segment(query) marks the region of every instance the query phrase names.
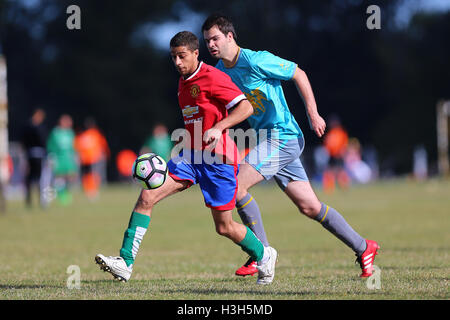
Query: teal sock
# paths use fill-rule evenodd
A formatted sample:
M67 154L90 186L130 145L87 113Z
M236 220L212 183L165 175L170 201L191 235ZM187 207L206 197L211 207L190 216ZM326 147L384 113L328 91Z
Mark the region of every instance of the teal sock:
M255 261L259 261L263 258L264 252L264 247L262 243L255 235L251 230L250 228L246 226L247 232L244 238L238 245L241 246L242 250L248 254Z
M120 251L120 255L125 261L128 267L134 263L141 242L146 232L150 222L150 217L146 215L141 214L137 212L133 211L129 221L128 227L125 232L121 250Z

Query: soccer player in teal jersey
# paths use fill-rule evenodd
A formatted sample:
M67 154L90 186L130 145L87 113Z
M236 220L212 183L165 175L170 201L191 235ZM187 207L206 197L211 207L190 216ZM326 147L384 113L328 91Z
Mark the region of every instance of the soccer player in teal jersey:
M281 80L293 80L305 104L310 126L318 137L323 137L326 126L325 122L318 112L313 92L306 73L298 67L296 63L281 58L267 51L255 51L239 47L236 42L237 37L233 24L228 18L221 15L213 14L205 20L202 30L206 45L211 55L219 60L216 67L229 75L233 81L243 92L254 108L254 114L247 120L258 134L257 145L249 153L241 165L238 177L237 209L242 221L252 229L265 246L269 245L264 229L259 208L256 202L248 192L249 188L262 181L273 177L280 187L304 215L317 221L354 251L362 270L361 277L370 277L373 271L373 262L379 246L375 241L365 239L355 232L338 211L319 200L313 190L300 160L300 156L304 147L304 137L299 125L290 111L281 86ZM236 271L236 275L244 276L256 273L253 260L249 259L243 266Z

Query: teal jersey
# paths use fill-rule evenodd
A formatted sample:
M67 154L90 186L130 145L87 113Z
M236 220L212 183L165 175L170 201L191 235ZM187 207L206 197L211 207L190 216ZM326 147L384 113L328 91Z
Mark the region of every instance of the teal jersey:
M56 175L63 175L76 173L77 169L76 157L76 153L74 147L74 132L70 129L65 129L57 127L51 131L47 143L47 149L49 156L53 163L53 170Z
M229 68L225 67L222 60L217 63L216 67L230 76L233 81L245 95L254 108L254 114L248 118L249 123L257 132L261 129L268 129L267 135L274 137L275 131L278 139L292 139L304 136L294 117L290 111L284 95L280 80L289 80L293 78L297 67L295 63L278 57L267 51L255 51L240 48L237 61L233 67Z
M166 135L158 135L149 137L144 144L144 146L150 149L150 152L152 152L161 156L164 160L168 161L170 159L172 147L173 147L172 141L169 135L165 134Z

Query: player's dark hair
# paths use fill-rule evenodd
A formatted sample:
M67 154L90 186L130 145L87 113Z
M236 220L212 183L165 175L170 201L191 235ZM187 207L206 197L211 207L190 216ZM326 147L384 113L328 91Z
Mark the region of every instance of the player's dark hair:
M233 36L234 40L237 40L237 35L235 29L231 20L227 17L223 15L215 13L215 14L210 15L205 21L202 26L202 32L210 29L214 26L216 25L221 32L225 35L228 35L229 32L231 32Z
M173 37L172 38L170 42L170 47L175 47L186 46L189 50L194 51L198 49L199 49L199 41L197 37L192 32L186 31L182 31L178 33Z

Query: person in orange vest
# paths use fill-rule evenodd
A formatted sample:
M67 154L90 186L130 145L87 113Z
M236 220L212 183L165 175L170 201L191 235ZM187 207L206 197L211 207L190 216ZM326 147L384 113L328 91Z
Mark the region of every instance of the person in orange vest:
M116 166L118 171L120 175L121 180L125 181L129 181L132 176L132 170L133 164L136 159L138 156L135 152L129 149L124 149L119 152L116 157Z
M325 192L333 192L335 188L336 183L343 188L348 188L350 184L350 179L344 167L344 158L348 145L349 138L347 132L342 125L337 117L332 117L329 122L329 127L330 129L326 134L324 138L324 145L330 157L328 168L323 174L323 187Z
M98 128L94 119L88 117L85 121L85 130L78 134L75 139L75 148L79 154L81 169L81 180L83 189L85 193L90 199L94 199L97 197L102 180L101 167L110 155L110 150L106 139Z

